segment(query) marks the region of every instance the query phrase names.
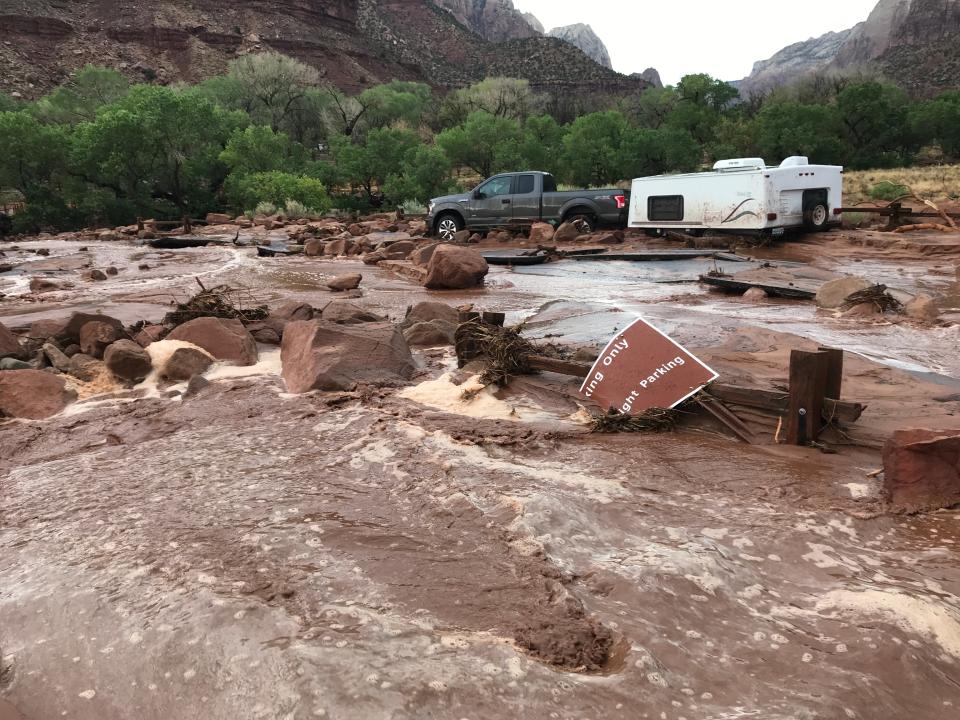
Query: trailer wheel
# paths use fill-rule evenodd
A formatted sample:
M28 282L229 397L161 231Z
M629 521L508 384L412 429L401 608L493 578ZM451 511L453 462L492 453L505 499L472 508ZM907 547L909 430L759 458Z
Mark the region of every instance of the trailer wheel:
M810 230L817 231L824 230L827 226L829 219L829 210L825 203L817 202L809 207L804 214L804 220L806 225Z

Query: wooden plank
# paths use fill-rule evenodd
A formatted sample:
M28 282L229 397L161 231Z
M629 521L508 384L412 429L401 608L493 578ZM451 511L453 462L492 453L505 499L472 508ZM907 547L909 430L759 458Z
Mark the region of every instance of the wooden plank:
M676 249L648 250L633 252L608 253L588 255L570 256L575 260L583 262L588 261L617 261L640 262L667 261L676 261L680 260L717 257L732 262L748 262L748 259L730 253L723 249Z
M699 282L731 292L735 292L741 294L754 287L758 287L764 290L768 295L786 298L809 300L815 299L816 292L791 286L776 285L754 282L745 282L726 277L716 277L702 274L699 278Z
M819 351L827 354L828 360L827 380L826 384L825 397L837 400L841 399L844 358L843 350L824 347L820 347Z
M763 411L772 416L780 416L787 412L789 405L789 394L784 392L753 388L746 388L719 383L713 383L708 387L707 392L729 404L752 408ZM834 399L825 399L824 412L827 417L832 417L847 422L856 422L865 410L866 406L860 403L839 401Z
M723 402L714 397L700 395L696 400L698 406L702 408L732 431L739 439L749 444L753 442L755 438L752 432Z
M575 377L583 378L588 375L592 365L572 362L536 355L532 355L528 357L528 361L531 367L538 370L558 373Z
M913 211L909 209L889 207L881 208L853 207L851 208L840 208L840 213L867 213L878 214L882 216L892 216L896 215L910 217L937 217L942 218L944 214L928 211ZM949 217L956 219L960 219L960 213L944 213Z
M794 445L805 445L817 439L823 424L822 418L829 360L826 353L792 350L790 362L790 399L787 416L786 433L787 443Z
M482 322L485 324L497 327L504 327L506 316L506 314L502 312L482 312Z

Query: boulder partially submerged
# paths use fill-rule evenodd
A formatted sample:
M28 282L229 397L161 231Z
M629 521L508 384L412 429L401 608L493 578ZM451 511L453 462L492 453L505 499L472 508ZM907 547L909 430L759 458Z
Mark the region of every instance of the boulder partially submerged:
M435 249L427 266L427 275L424 283L427 288L432 290L455 289L465 289L482 286L489 269L487 262L476 249L448 244L442 244Z
M52 373L33 369L27 370L0 370L0 415L15 418L38 420L48 418L64 410L76 397L75 393L68 388L63 377Z

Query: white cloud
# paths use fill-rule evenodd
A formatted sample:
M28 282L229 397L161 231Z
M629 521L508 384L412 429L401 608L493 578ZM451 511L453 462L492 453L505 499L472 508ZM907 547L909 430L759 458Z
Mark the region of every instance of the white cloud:
M775 0L592 0L513 0L518 9L535 14L547 29L579 22L590 24L608 47L616 70L627 74L653 67L658 69L665 83L672 84L686 74L704 72L725 80L737 80L749 74L754 62L767 58L787 45L829 32L846 29L867 18L878 0L805 0L801 3Z

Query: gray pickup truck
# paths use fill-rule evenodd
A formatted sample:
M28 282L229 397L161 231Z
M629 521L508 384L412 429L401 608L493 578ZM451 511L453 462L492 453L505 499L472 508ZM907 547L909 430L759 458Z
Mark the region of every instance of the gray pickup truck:
M542 172L522 172L496 175L483 182L469 193L442 197L430 200L427 221L428 231L445 240L452 240L456 233L462 230L486 230L499 227L522 227L537 222L545 222L557 226L565 221L580 220L582 231L587 232L602 226L625 227L629 205L629 192L617 189L581 190L559 192L553 175Z

